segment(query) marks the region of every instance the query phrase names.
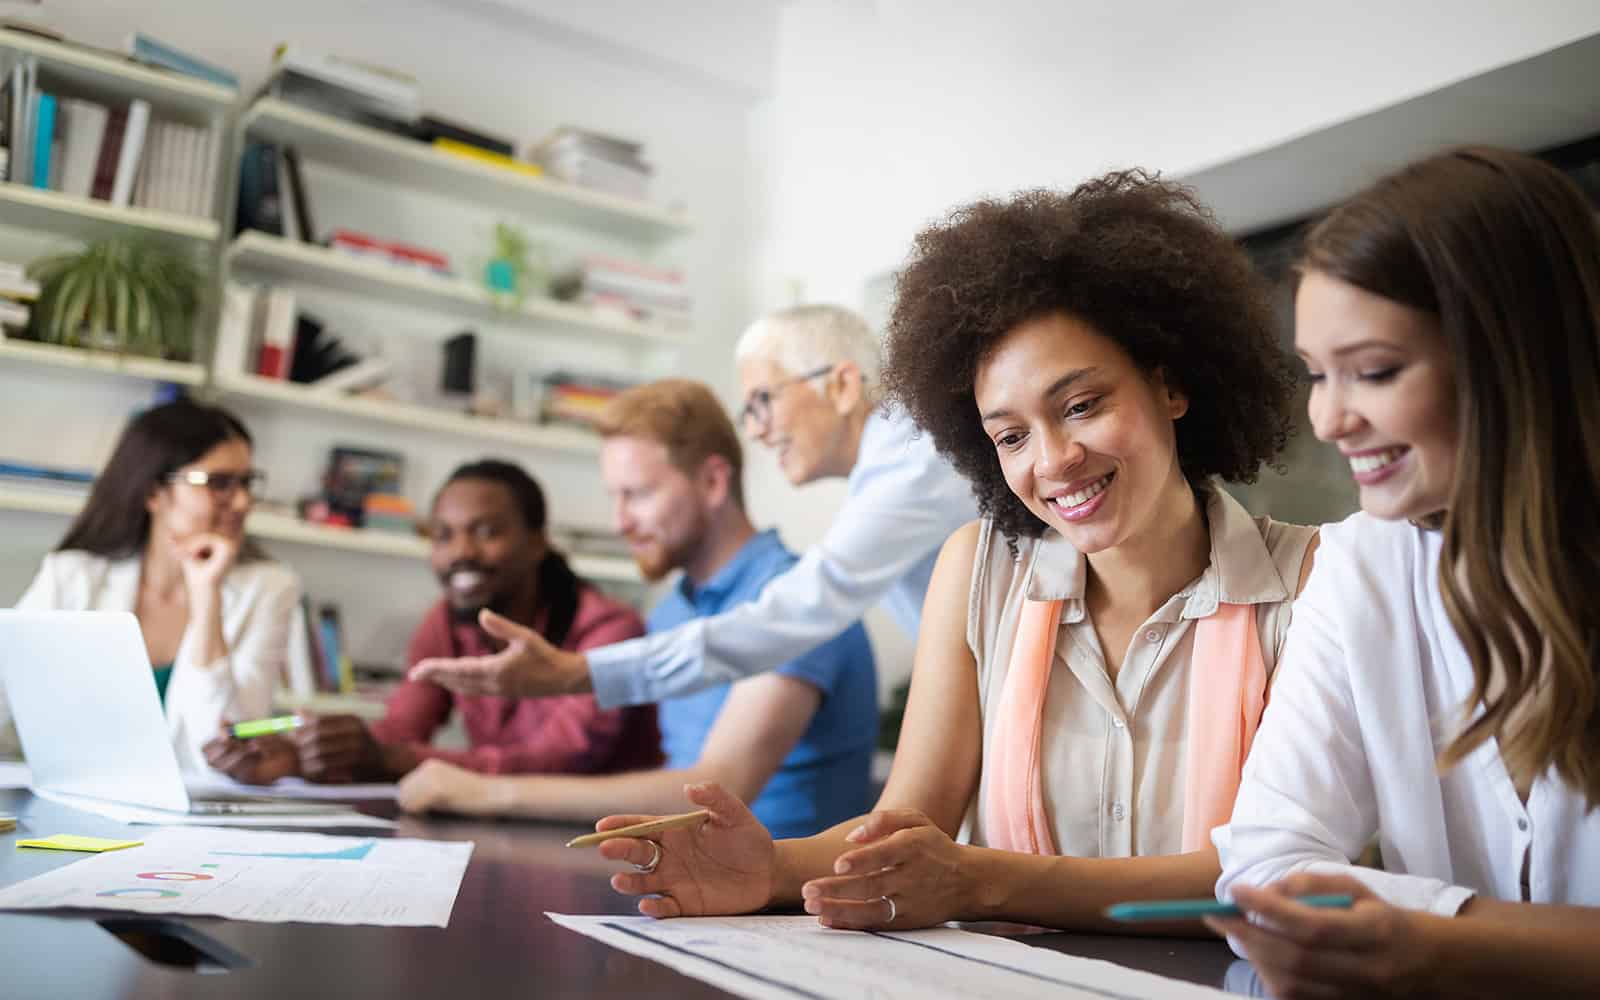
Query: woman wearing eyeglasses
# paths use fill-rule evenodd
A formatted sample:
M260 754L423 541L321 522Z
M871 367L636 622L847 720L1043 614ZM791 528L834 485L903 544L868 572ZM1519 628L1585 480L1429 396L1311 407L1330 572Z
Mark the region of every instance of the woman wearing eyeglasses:
M252 718L266 714L286 656L291 618L301 592L297 577L286 567L271 561L245 539L244 525L264 476L253 468L249 432L235 416L221 409L182 399L144 411L127 425L86 504L55 551L48 555L17 609L132 611L138 618L179 761L189 769L203 768L202 743L214 736L222 720Z

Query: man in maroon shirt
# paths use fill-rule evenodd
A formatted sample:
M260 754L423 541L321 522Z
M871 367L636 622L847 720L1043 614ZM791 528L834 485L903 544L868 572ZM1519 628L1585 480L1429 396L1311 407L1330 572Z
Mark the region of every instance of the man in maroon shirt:
M390 696L385 718L370 725L351 715L316 717L286 735L237 740L226 734L205 747L209 764L240 781L263 784L291 774L326 782L395 780L432 757L485 773L559 772L601 773L652 766L661 760L653 707L601 710L589 694L537 700L455 694L430 682L407 680ZM446 593L428 612L409 643L408 664L427 658L487 655L505 648L506 622L531 628L556 645L576 652L638 636L644 628L636 612L578 579L545 539L545 499L534 480L514 464L489 460L459 467L436 496L431 513L431 565ZM460 710L471 747L456 751L437 749L428 741L454 710Z

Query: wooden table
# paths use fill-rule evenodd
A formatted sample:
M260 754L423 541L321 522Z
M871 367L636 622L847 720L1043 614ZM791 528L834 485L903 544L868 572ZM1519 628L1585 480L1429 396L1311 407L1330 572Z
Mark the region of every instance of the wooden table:
M180 918L172 922L243 957L247 966L217 975L165 967L141 956L86 914L0 913L0 995L8 998L219 997L271 1000L334 995L424 997L645 995L695 998L728 996L718 989L553 925L543 913L622 914L634 912L631 900L611 892L606 879L618 866L562 845L577 829L543 824L403 818L397 835L444 840L471 840L477 843L447 928L393 928L236 922L212 918ZM1063 934L1028 935L1028 943L1219 987L1234 960L1218 942ZM0 812L20 817L18 830L0 835L0 884L6 885L85 857L79 854L14 850L15 839L63 833L137 837L138 830L36 798L26 791L0 790Z

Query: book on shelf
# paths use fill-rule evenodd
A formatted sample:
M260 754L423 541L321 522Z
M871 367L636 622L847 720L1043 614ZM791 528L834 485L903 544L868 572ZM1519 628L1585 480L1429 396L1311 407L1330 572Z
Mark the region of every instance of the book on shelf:
M130 102L126 110L126 122L117 152L117 164L110 197L110 203L123 208L131 204L134 186L147 137L151 106L145 101L136 99Z
M0 86L0 104L6 111L6 142L8 179L15 183L27 185L31 183L34 154L33 129L33 116L37 103L37 83L36 64L33 59L22 59L12 66L8 76Z
M103 135L97 155L89 196L97 200L110 201L113 195L120 151L126 131L128 116L128 108L114 108L109 110Z
M33 158L31 172L31 184L37 188L46 189L50 188L50 174L54 144L54 134L57 100L54 95L42 92L37 95L34 116L33 145Z
M369 260L374 260L443 277L452 277L449 258L442 253L407 243L383 240L366 233L341 228L334 230L329 239L329 248L338 253Z
M239 83L237 75L148 35L143 32L134 32L128 36L125 42L125 51L135 61L211 82L237 90Z
M132 201L133 206L188 215L209 215L208 193L215 190L216 153L219 140L210 135L210 129L164 120L149 121L139 172L139 180L134 186Z
M431 144L440 139L445 139L508 157L514 154L515 149L513 141L483 133L475 128L441 118L431 114L424 114L410 131L410 135L419 141Z
M62 127L62 157L60 189L62 193L84 198L91 196L109 115L106 106L79 99L63 98L58 106Z
M286 217L291 218L295 229L302 241L316 243L317 239L310 207L310 198L305 186L298 153L294 147L283 146L279 155L284 168L281 187L289 192L289 200L286 205Z
M540 165L517 160L508 155L497 153L449 138L438 138L432 141L433 148L447 154L536 177L541 175L545 172Z
M297 318L295 293L291 287L272 286L258 299L259 350L256 360L255 373L264 377L287 381L293 362Z
M251 142L246 145L241 155L236 218L236 232L255 230L272 235L284 236L283 207L279 189L278 148L273 144Z

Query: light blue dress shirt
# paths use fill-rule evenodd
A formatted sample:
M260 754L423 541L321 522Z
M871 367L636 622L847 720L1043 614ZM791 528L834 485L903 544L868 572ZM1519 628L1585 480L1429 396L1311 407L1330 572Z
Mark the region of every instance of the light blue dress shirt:
M808 837L871 809L870 767L878 725L876 676L870 643L864 629L856 622L841 634L776 668L777 673L806 682L822 695L806 729L749 807L774 838ZM775 530L757 533L712 578L696 588L685 577L653 608L647 623L651 633L754 600L767 582L796 563L798 558L783 546ZM658 712L666 769L685 769L695 765L731 691L731 685L723 684L660 702Z
M882 408L870 415L863 430L857 461L848 478L846 498L825 536L788 571L773 579L757 598L710 617L697 618L669 630L586 652L595 695L603 708L655 702L774 669L838 635L879 602L912 637L917 635L922 604L940 546L957 528L978 516L969 484L935 451L931 438L921 433L903 411Z

